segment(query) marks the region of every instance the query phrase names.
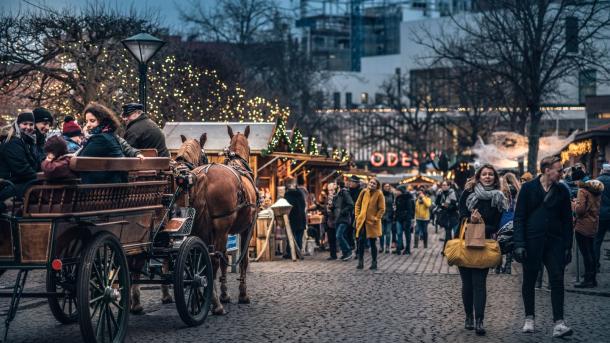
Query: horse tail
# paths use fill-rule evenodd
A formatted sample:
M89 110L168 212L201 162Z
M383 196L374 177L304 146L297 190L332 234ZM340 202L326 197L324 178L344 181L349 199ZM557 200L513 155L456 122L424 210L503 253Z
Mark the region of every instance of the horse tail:
M197 230L196 235L204 241L208 245L212 244L214 241L212 225L213 225L207 198L207 192L209 183L209 179L206 172L200 167L199 167L192 171L196 178L195 184L191 189L191 199L193 199L193 205L196 211L196 216Z

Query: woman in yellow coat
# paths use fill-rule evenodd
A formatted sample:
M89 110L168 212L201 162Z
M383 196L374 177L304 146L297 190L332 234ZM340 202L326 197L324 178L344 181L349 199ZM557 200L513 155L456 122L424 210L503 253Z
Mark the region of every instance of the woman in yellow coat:
M370 269L373 270L377 269L377 253L376 238L382 236L382 218L385 211L385 200L383 194L380 189L380 184L377 179L373 178L369 182L367 188L361 192L355 205L356 229L356 235L358 243L357 249L358 261L358 269L363 269L364 252L367 238L369 240L371 251L372 263Z

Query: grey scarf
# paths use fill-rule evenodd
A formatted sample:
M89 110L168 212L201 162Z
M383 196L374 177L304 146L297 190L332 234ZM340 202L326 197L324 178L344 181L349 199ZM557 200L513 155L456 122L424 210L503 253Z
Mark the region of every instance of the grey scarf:
M507 200L502 192L492 187L484 187L482 184L478 183L474 186L473 193L471 193L466 200L466 205L470 212L475 208L479 200L491 200L491 207L496 208L501 212L508 209L508 205Z

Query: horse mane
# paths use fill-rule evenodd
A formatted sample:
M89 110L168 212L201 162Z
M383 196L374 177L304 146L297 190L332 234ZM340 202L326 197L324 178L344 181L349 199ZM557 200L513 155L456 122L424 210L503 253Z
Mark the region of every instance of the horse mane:
M176 157L176 161L181 159L189 163L193 164L197 164L199 161L201 153L201 147L197 140L193 139L187 139L181 146L178 151Z
M240 157L247 161L250 156L250 150L248 140L245 135L241 133L236 133L231 140L229 149L234 152Z

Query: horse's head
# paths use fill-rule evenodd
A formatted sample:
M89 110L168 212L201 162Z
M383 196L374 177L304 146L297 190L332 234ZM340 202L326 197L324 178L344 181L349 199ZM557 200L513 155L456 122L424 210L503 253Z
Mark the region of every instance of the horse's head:
M206 159L203 147L207 139L207 133L203 133L199 140L195 139L188 139L183 135L181 134L182 144L177 153L175 160L185 162L190 164L194 167L204 164Z
M250 149L248 141L248 137L250 133L250 129L249 125L245 127L244 133L236 132L238 133L234 134L232 128L228 125L228 133L231 140L229 147L229 151L234 153L246 161L248 161L250 156Z

